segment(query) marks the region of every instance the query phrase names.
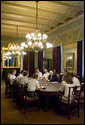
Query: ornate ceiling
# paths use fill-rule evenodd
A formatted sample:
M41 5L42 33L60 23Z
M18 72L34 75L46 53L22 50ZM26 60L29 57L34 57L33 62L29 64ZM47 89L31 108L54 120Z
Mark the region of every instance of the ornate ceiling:
M36 26L36 2L34 1L1 1L1 37L4 38L11 38L24 39L27 33L33 32L35 30ZM38 6L38 28L43 32L48 32L64 24L70 20L74 19L75 18L84 13L84 1L39 1Z

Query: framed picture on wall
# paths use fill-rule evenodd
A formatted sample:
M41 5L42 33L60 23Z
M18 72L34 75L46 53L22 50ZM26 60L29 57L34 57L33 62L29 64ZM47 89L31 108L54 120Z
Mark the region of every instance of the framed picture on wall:
M70 68L73 69L74 63L73 65L74 59L74 53L66 53L65 58L65 62L66 68Z

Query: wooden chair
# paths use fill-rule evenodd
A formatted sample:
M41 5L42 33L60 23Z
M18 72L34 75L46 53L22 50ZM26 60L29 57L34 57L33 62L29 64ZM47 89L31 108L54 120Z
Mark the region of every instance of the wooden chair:
M40 107L40 103L39 98L32 98L28 97L27 92L27 86L24 86L20 84L18 90L19 88L18 95L18 100L20 108L24 108L24 113L28 112L27 111L28 106L31 110L31 107L36 105L36 106L39 111Z
M13 87L13 98L16 103L18 99L18 97L19 85L20 84L16 81L18 80L14 80Z
M84 82L82 82L81 85L81 90L80 101L80 105L83 105L84 107Z
M5 83L6 86L5 91L5 95L9 97L13 96L12 95L12 86L10 82L10 78L8 76L5 80L6 85Z
M69 87L69 96L67 97L63 96L67 99L64 99L61 97L59 102L61 110L62 108L63 110L62 106L63 108L64 106L64 111L66 114L68 119L69 118L70 119L72 114L75 113L73 111L77 112L79 118L80 114L80 101L79 103L80 99L81 91L81 87L79 86L75 86L77 87ZM71 91L72 93L72 100L71 97ZM80 87L80 90L77 89Z

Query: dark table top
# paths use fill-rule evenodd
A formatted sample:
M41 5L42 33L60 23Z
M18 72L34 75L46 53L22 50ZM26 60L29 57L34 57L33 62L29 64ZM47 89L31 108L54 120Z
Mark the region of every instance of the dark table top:
M46 87L45 88L44 90L43 88L38 91L44 92L53 93L57 93L61 85L60 83L56 82L47 82L44 80L40 80L39 84L40 82L40 86Z

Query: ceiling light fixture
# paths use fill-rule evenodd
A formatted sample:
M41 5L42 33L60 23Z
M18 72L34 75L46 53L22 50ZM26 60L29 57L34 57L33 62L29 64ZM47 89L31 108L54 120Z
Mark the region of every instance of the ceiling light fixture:
M38 28L38 5L39 1L36 1L36 28L35 32L33 32L29 34L29 32L26 36L27 40L28 41L21 43L21 47L26 48L30 48L36 50L40 50L44 48L46 46L48 49L49 47L47 47L46 41L46 39L49 37L45 34L42 34Z

